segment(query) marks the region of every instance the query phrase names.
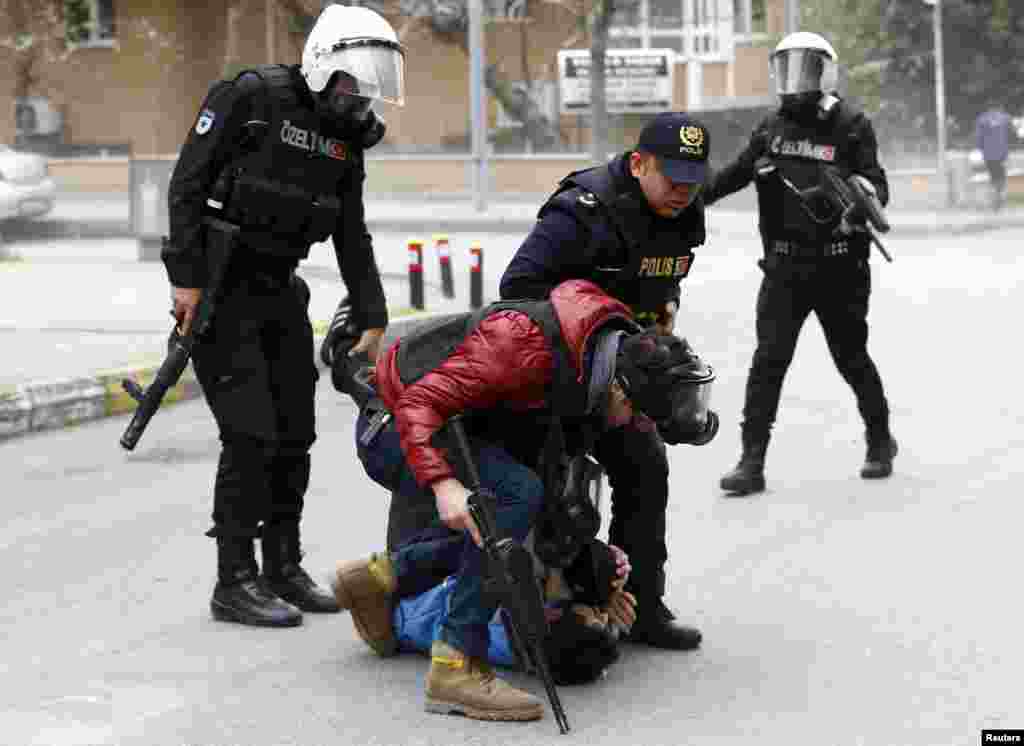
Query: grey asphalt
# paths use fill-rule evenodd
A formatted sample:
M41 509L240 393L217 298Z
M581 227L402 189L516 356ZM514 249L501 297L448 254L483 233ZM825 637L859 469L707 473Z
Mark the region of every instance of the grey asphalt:
M724 419L719 437L705 448L671 447L669 601L682 619L702 627L706 641L697 653L673 654L627 646L605 681L561 690L574 730L560 737L550 715L533 724L489 724L423 713L422 687L428 661L415 655L381 662L358 639L347 615L312 617L292 630L251 629L212 622L206 605L213 582L213 545L205 536L218 446L214 424L202 401L186 402L161 411L137 451L127 455L116 445L124 417L1 442L0 561L9 571L0 606L0 744L159 746L430 744L746 745L955 746L979 743L981 728L1024 728L1020 681L1024 660L1019 607L1020 525L1024 519L1019 334L1024 266L1017 258L1024 230L1006 229L975 236L893 237L894 264L874 260L870 349L883 375L901 448L892 479L867 483L855 476L863 454L861 427L851 393L835 371L817 323L809 319L783 392L779 423L768 457L768 492L749 499L725 499L715 484L739 453L738 419L752 347L757 245L755 238L710 241L688 279L679 328L718 372L712 402ZM363 556L383 545L388 496L365 478L352 449L353 406L321 380L318 398L318 431L304 529L307 568L321 578L340 560ZM513 682L539 692L538 683L511 673Z

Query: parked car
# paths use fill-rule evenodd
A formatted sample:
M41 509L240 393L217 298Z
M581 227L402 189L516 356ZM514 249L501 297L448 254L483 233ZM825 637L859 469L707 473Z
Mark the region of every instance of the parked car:
M52 211L56 197L56 182L49 176L47 158L38 154L16 151L4 145L0 145L0 220L12 218L32 218L42 216Z

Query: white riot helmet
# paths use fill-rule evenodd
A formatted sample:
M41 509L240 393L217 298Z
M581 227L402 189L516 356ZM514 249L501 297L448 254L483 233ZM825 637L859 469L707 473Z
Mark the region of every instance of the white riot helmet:
M337 116L366 114L372 101L381 100L400 106L404 105L404 51L392 26L379 14L369 8L331 5L321 13L308 37L302 55L301 72L311 91L319 97L327 110ZM344 81L340 86L336 76L343 77Z
M777 94L781 96L788 96L818 92L824 93L834 91L837 83L838 57L832 45L820 35L809 32L798 32L787 35L776 47L770 57L771 73L774 80Z

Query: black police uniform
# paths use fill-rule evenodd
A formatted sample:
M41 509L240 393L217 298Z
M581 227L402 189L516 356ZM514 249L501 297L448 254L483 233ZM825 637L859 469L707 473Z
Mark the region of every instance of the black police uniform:
M294 272L299 261L307 256L311 244L333 236L337 259L360 329L385 327L388 319L382 287L364 217L363 194L365 129L344 127L320 114L297 66L262 66L213 85L182 150L169 186L170 238L162 256L173 286L189 288L205 287L202 217L212 184L225 167L231 168L235 186L225 215L242 228L228 268L212 325L192 351L196 374L219 427L222 449L215 482L212 536L218 539L218 589L253 580L257 570L252 537L262 536L264 574L276 594L306 610L337 611L333 597L319 591L300 567L299 524L310 473L310 449L314 441L314 394L318 374L313 361L313 334L308 314L309 288ZM279 616L247 623L279 623Z
M500 280L501 298L545 298L558 283L571 278L588 278L631 306L641 323L653 323L668 301L680 301L680 284L694 260L694 248L705 242L704 205L699 197L675 218L658 217L649 207L638 182L630 172L628 151L604 166L571 173L539 211L537 223L512 260ZM665 583L668 465L664 443L653 426L647 429L630 426L605 431L596 443L595 454L607 471L612 490L612 514L608 541L627 552L632 566L628 589L636 595L641 622L670 622L671 615L661 602Z
M866 424L868 445L887 448L891 438L889 431L889 410L879 374L866 349L868 330L866 320L870 292L869 241L863 233L844 235L838 230L841 214L813 189L825 184L824 168L835 167L844 178L855 172L871 180L883 205L889 201L887 178L877 159L877 141L869 119L842 100L827 113L816 105L796 114L780 111L767 117L755 130L747 147L734 162L713 175L704 191L705 203L710 204L756 180L759 209L759 224L765 255L759 263L764 273L756 304L757 346L748 377L742 427L745 457L756 453L762 460L776 414L784 376L791 361L801 326L811 311L818 315L835 365L856 394L859 410ZM757 172L770 163L776 168L759 177Z

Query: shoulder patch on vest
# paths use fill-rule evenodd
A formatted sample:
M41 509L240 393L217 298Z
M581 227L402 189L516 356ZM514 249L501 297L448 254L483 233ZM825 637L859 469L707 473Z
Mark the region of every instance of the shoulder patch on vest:
M577 197L577 202L581 205L588 208L594 208L597 204L597 198L592 192L584 191Z
M195 132L200 135L205 135L211 130L216 120L216 116L215 112L208 108L204 108L198 118L195 127Z

